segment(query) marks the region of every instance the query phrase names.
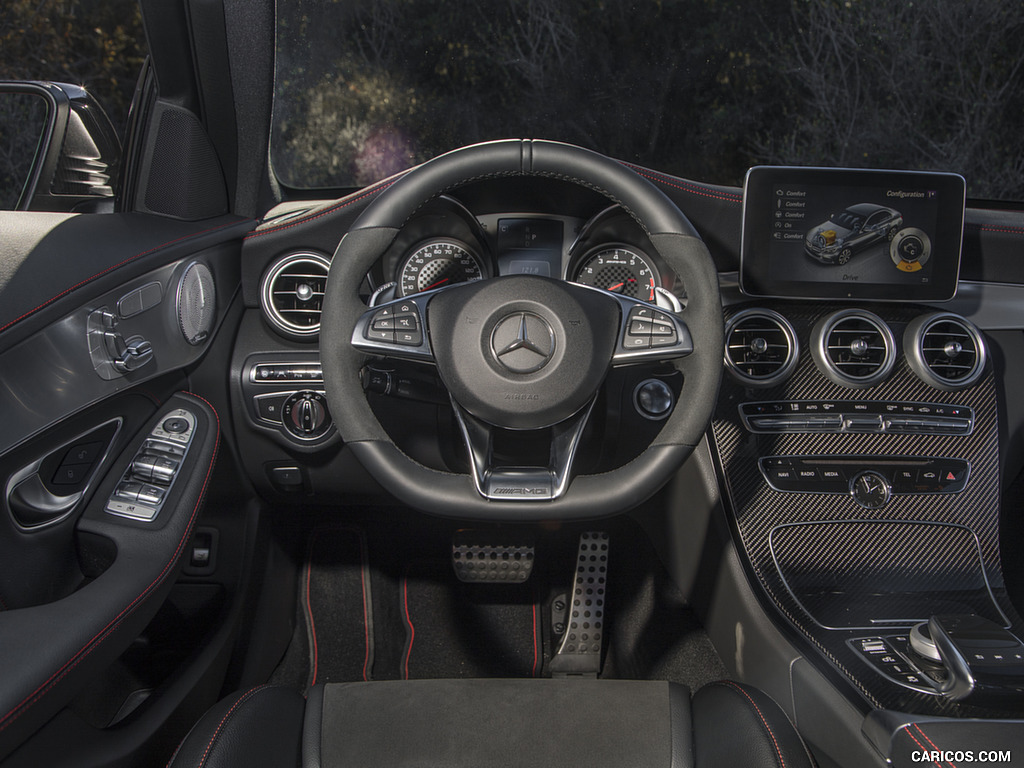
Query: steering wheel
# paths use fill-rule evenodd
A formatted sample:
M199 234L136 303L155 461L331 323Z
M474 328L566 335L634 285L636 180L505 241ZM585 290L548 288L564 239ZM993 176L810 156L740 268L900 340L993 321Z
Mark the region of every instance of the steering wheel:
M401 501L427 512L451 517L509 521L594 518L619 513L640 503L659 489L691 453L707 428L722 374L723 323L717 272L707 248L685 216L658 188L620 163L580 147L541 140L504 140L465 147L437 157L402 176L370 204L339 243L330 267L321 320L320 347L326 397L342 438L372 476ZM505 276L433 290L367 309L357 290L367 272L422 204L460 185L485 179L524 176L562 179L598 191L622 207L644 229L657 252L678 275L687 292L686 308L679 313L666 312L650 304L574 283L528 275ZM450 396L473 465L470 475L428 469L402 452L372 414L358 375L367 354L434 362ZM671 360L684 376L680 400L649 447L627 464L602 474L572 476L573 457L602 382L610 367L652 360ZM495 429L528 430L550 429L550 454L539 467L497 467L491 448Z

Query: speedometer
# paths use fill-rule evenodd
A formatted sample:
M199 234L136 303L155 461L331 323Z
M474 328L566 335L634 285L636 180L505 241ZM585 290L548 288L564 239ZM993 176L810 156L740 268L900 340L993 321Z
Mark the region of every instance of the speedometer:
M483 266L478 256L464 245L453 240L434 240L420 245L406 258L399 271L398 281L401 296L408 296L432 289L464 282L483 279Z
M651 302L655 301L656 295L655 290L659 282L659 275L648 258L636 249L623 246L602 246L584 257L576 271L574 281L582 284L600 288L627 296Z

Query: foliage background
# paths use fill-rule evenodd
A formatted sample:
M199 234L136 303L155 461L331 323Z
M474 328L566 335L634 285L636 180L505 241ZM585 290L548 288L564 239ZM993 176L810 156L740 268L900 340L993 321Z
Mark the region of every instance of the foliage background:
M279 4L279 47L273 157L278 175L294 186L354 186L368 183L406 166L465 143L512 136L559 139L689 178L739 185L748 166L759 163L885 167L957 171L967 177L971 196L1024 199L1024 134L1019 127L1024 108L1024 3L999 0L587 0L283 0Z
M0 0L0 79L26 80L51 80L81 85L96 96L118 129L123 126L146 48L139 7L135 0Z
M283 181L296 187L356 187L465 143L508 136L557 138L684 177L737 185L750 164L771 163L952 170L965 175L971 196L1024 200L1024 3L999 0L624 0L278 0L279 43L272 158ZM135 0L1 0L0 5L0 79L59 79L83 85L99 98L117 127L123 125L146 45Z

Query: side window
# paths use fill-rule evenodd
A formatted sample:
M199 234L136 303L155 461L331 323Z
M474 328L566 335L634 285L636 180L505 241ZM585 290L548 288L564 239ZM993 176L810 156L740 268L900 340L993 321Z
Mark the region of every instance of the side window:
M17 91L0 92L0 210L13 210L18 208L20 203L32 186L31 180L43 140L50 128L51 116L50 104L43 94Z
M139 0L68 0L39 2L28 0L4 0L0 30L0 210L95 211L111 210L116 189L120 155L120 137L146 53L146 44Z

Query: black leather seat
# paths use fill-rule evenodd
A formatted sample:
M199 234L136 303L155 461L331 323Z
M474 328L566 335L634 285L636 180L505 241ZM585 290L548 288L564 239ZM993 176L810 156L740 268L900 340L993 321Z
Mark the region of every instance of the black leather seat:
M348 766L444 766L454 768L488 766L616 766L664 766L668 768L811 768L814 764L798 734L776 702L754 688L728 681L706 685L691 698L689 689L669 682L557 679L553 680L441 680L372 682L317 686L305 697L289 687L262 686L221 701L198 722L176 752L169 768L231 768L249 766L321 768Z

